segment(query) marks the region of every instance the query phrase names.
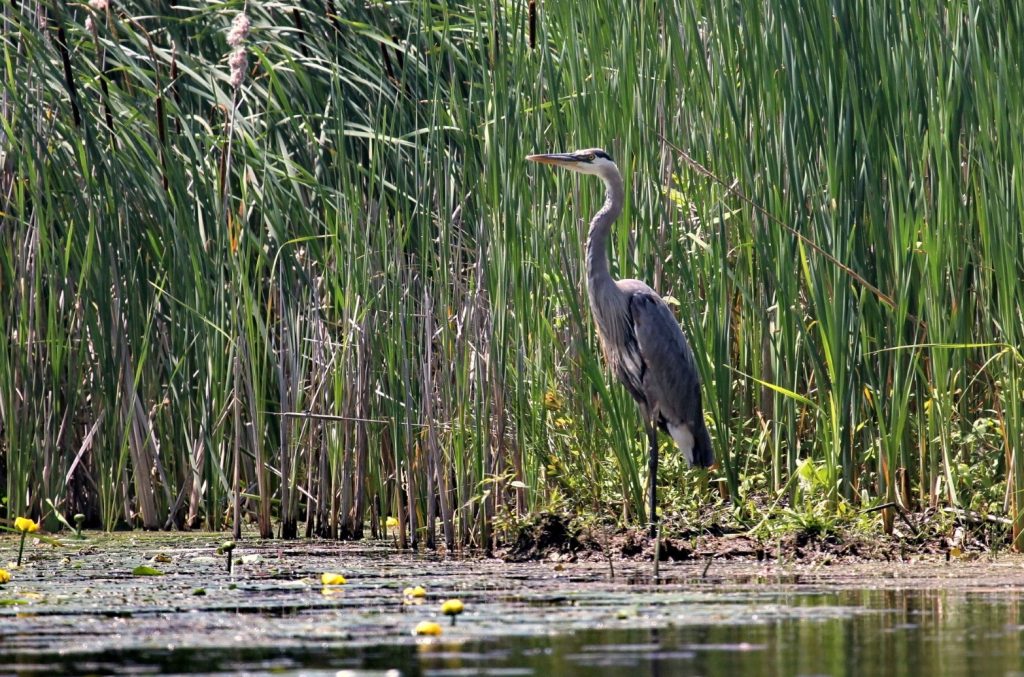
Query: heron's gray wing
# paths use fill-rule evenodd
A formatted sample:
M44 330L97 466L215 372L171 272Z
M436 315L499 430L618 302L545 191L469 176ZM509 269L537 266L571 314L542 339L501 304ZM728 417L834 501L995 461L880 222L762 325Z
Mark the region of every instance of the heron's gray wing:
M714 462L714 452L709 434L703 419L699 377L692 352L676 320L662 299L650 289L637 287L630 296L628 305L634 335L644 367L643 384L649 415L673 437L687 461L692 465L709 468Z
M646 366L643 360L635 333L632 329L631 319L627 316L622 323L620 334L620 341L614 342L602 338L602 347L613 372L635 400L647 408L649 404L644 388L644 379L646 372Z
M699 376L692 352L675 317L662 299L649 288L634 290L629 299L629 313L642 365L642 380L643 390L650 412L663 427L672 424L703 425Z

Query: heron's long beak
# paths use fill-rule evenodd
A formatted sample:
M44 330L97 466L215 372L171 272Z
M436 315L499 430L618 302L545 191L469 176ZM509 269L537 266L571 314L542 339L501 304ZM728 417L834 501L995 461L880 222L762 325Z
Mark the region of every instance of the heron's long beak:
M578 165L579 161L573 154L567 153L557 153L553 154L536 154L525 156L528 161L557 166L570 168Z

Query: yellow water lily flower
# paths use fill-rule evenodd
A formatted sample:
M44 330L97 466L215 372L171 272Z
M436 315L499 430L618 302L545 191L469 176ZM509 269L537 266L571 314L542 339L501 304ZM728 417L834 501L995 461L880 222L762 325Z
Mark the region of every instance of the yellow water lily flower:
M39 524L33 521L32 519L23 517L16 517L14 524L16 530L27 533L32 533L39 530Z
M15 529L21 532L21 537L19 547L17 562L17 566L21 567L23 552L27 534L38 531L40 525L29 518L21 517L17 517L14 522Z
M458 599L449 599L442 603L441 610L444 615L455 616L462 613L464 608L463 602Z
M413 633L414 635L427 636L440 636L444 630L442 628L438 623L430 621L422 621L414 628Z
M326 586L339 585L343 585L347 583L345 577L340 574L325 572L321 574L321 583Z
M11 578L11 574L7 571L3 569L0 569L0 584L4 584L10 582Z
M426 595L426 590L421 586L417 586L413 587L407 587L403 590L403 594L405 597L420 598L424 598Z
M396 517L391 516L387 516L385 524L387 528L396 528L399 526L399 522Z
M442 603L441 610L443 614L451 617L451 622L454 627L456 623L457 616L463 612L464 607L463 602L459 599L449 599Z

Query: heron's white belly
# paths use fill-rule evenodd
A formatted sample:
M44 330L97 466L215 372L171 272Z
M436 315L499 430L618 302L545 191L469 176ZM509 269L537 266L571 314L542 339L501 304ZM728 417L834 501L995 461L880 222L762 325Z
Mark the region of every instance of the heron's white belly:
M692 465L694 460L694 437L688 424L675 424L669 423L667 427L670 434L683 454L689 464Z

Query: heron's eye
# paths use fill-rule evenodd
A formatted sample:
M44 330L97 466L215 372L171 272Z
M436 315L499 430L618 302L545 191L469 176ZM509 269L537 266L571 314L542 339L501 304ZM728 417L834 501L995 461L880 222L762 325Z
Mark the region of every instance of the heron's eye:
M588 162L594 161L595 157L596 156L592 153L588 153L583 155L583 159Z

